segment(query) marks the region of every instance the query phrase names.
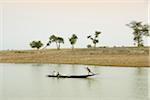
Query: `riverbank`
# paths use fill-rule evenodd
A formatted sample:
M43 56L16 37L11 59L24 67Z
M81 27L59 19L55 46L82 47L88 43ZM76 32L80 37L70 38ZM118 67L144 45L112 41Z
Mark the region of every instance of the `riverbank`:
M0 63L44 63L63 64L85 64L89 65L108 66L116 66L139 67L150 67L149 60L149 49L148 47L142 48L131 48L123 47L117 48L106 48L88 49L77 49L73 50L69 49L64 49L58 50L54 49L36 50L12 50L0 51Z

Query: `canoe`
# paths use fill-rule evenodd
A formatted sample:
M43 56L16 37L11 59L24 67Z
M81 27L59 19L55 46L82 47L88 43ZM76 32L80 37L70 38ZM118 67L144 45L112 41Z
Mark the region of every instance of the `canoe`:
M61 75L57 76L53 75L47 75L47 77L51 77L64 78L85 78L96 75L97 74L91 74L87 75L69 75L71 76L65 75Z

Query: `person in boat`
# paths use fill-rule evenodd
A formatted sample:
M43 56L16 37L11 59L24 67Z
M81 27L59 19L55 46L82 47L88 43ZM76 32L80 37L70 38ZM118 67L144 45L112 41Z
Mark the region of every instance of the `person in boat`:
M58 71L56 76L59 77L60 75L60 73Z
M54 70L52 75L59 77L60 75L60 73L55 71Z
M91 68L86 67L86 68L88 72L88 76L91 72L91 74L95 74L89 69Z

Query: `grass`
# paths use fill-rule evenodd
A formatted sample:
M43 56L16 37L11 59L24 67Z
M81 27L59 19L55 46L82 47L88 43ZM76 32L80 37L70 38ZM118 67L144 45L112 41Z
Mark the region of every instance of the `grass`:
M137 67L150 67L149 60L149 49L148 47L142 48L124 47L117 47L113 48L106 48L88 49L81 49L79 48L74 50L68 49L62 49L60 50L52 49L38 50L40 51L34 50L12 50L0 51L0 62L3 63L44 63L63 64L84 64L89 65L108 66L118 66Z

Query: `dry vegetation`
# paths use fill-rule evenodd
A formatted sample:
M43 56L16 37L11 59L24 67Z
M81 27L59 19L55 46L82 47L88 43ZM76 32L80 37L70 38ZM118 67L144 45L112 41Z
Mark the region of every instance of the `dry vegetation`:
M49 49L37 51L38 50L16 50L0 51L0 62L3 63L47 63L71 64L86 64L91 65L110 66L122 66L141 67L149 67L149 49L148 47L144 48L130 48L124 47L122 48L106 48L88 49L74 49L76 50L66 49L59 50L53 49Z

